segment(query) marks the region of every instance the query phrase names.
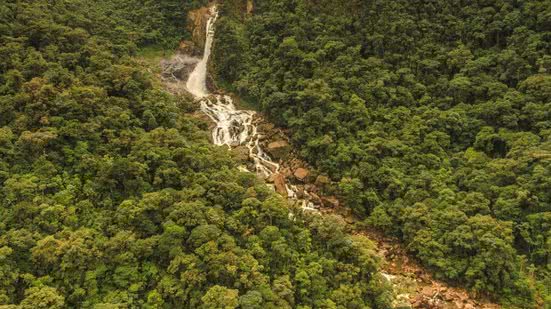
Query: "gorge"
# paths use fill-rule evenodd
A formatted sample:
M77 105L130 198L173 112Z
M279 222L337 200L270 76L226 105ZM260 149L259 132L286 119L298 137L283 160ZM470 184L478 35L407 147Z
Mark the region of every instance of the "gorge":
M551 7L546 0L423 1L351 0L4 0L0 6L0 309L70 308L219 309L406 309L551 308L551 199Z
M312 195L305 190L301 190L300 200L297 196L297 186L288 184L292 177L287 178L281 174L281 162L275 162L263 149L260 141L265 138L258 130L258 123L266 121L256 112L249 110L239 110L234 104L232 96L225 94L211 94L207 86L207 82L209 62L215 37L215 24L220 15L215 4L208 9L202 8L195 12L208 12L208 19L206 24L204 50L202 57L185 80L179 83L185 83L186 90L193 95L201 110L214 124L212 131L212 142L219 146L226 146L230 149L243 145L247 146L249 159L254 163L254 170L250 170L260 178L271 181L275 175L283 178L287 197L291 203L297 203L306 211L320 214L319 209L321 204L323 214L337 214L345 216L350 220L355 220L346 208L333 209L329 207L323 207L323 203L316 205L311 201ZM375 239L378 246L378 254L388 260L383 263L382 271L383 277L394 287L394 308L424 308L469 309L480 308L489 309L500 308L497 305L470 297L467 292L459 288L449 287L444 283L434 279L405 252L397 241L386 237L378 232L359 229L353 232ZM240 166L241 171L250 171L246 167ZM273 189L274 185L266 184Z
M237 110L230 95L211 95L207 88L207 70L215 33L214 26L219 14L215 5L208 10L209 16L206 25L204 51L201 59L189 75L186 84L186 88L200 103L201 109L216 125L212 132L213 143L220 146L225 145L229 147L244 145L248 148L249 157L254 163L254 172L263 179L267 179L271 177L280 177L280 164L273 161L267 153L262 149L260 141L263 137L257 126L256 112L247 110ZM309 200L310 196L309 192L303 191L304 198L297 200L297 187L284 183L287 196L291 201L297 201L304 210L317 211L313 203Z

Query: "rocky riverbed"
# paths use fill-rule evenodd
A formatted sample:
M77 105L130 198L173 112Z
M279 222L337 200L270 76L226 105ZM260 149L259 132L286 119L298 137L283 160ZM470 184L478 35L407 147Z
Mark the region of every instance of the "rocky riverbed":
M177 95L187 95L187 91L195 96L202 109L196 116L210 123L210 128L213 132L212 141L217 144L228 146L232 154L242 165L240 169L254 172L278 193L292 201L302 202L308 210L316 212L323 216L337 216L348 223L349 232L366 236L377 244L378 252L383 261L382 269L383 275L393 287L395 296L394 308L454 308L463 309L482 308L491 309L500 307L471 296L463 289L451 286L438 280L412 258L398 241L366 227L341 203L339 197L333 193L336 186L330 178L310 166L299 157L285 131L274 126L259 113L252 111L242 111L239 98L216 88L206 72L209 50L214 33L211 22L217 12L206 7L190 13L188 26L195 37L192 41L182 41L176 55L161 62L162 70L161 78L169 91ZM198 47L204 47L207 57L197 58ZM197 66L201 66L202 75L199 84L197 78ZM247 14L251 14L253 5L251 0L247 5ZM232 123L234 115L243 115L237 118L237 123ZM223 110L222 115L216 108L217 103ZM223 136L219 136L216 132L222 129ZM259 173L259 163L264 171ZM189 79L195 79L192 84Z

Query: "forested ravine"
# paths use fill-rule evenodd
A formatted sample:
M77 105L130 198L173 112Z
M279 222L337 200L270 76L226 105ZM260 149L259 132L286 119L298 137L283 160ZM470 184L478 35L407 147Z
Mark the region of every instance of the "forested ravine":
M333 308L337 306L381 309L390 308L391 292L381 274L373 243L365 237L343 233L344 225L337 220L307 215L268 188L253 173L239 171L237 162L225 148L210 144L207 122L197 119L199 108L190 95L175 96L167 92L156 76L161 54L181 36L190 36L183 27L186 14L206 2L173 0L151 1L131 0L7 1L0 4L0 309L127 308L165 309L172 308L224 309L233 308ZM189 71L176 62L173 78ZM181 56L184 63L197 63L201 59Z
M413 1L389 0L3 0L0 6L0 309L71 308L323 309L360 308L489 308L479 297L512 309L551 308L551 2L547 0Z
M207 12L210 16L206 24L204 51L202 59L196 64L194 69L190 74L186 83L186 88L200 103L202 112L206 114L216 125L212 132L212 140L214 144L228 147L245 145L248 150L249 157L254 163L254 171L260 178L267 179L280 177L280 164L275 162L261 147L260 141L263 137L258 131L256 113L253 111L236 109L232 97L228 95L210 95L207 88L207 67L215 33L214 25L218 17L216 6L212 6ZM315 211L308 192L304 191L305 198L297 200L297 187L283 183L284 193L291 201L298 201L304 209Z
M461 287L500 303L506 308L545 308L551 306L551 159L551 57L549 0L446 1L328 0L95 0L4 0L0 6L0 309L71 308L323 309L344 308L473 308L490 307L468 296ZM178 54L166 59L179 43Z
M174 63L194 68L187 69L186 80L180 80L178 84L194 96L202 112L212 121L212 143L221 146L226 146L231 150L246 149L246 158L241 158L244 164L240 169L254 173L276 192L289 199L290 203L298 204L303 210L327 216L338 216L348 224L348 233L365 235L377 244L378 255L385 261L382 266L383 276L393 285L394 295L394 308L499 308L498 305L472 297L468 292L459 287L453 287L436 279L402 248L400 242L385 236L380 232L364 228L346 206L334 196L321 196L320 190L329 180L324 175L312 176L317 174L306 167L307 163L301 161L292 149L280 150L289 146L287 137L255 111L239 109L233 101L240 99L231 94L225 93L223 89L215 89L215 93L211 93L207 84L208 76L209 59L215 36L215 24L219 16L216 6L212 5L208 8L201 8L195 12L203 12L208 15L206 24L204 50L201 59L195 62L187 63L181 59L191 59L191 55L177 55L170 61L165 62L165 71L173 69ZM270 155L271 151L264 150L264 146L270 148L277 155L274 160ZM277 151L284 151L285 155L278 155Z

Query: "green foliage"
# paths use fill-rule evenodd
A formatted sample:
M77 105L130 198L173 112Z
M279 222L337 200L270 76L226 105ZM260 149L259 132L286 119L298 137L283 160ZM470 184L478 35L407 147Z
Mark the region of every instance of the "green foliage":
M503 302L531 308L535 303L535 289L540 303L549 291L536 286L549 281L550 229L546 219L551 209L551 116L549 19L551 7L548 1L513 1L505 0L472 2L442 1L364 1L258 0L252 17L221 19L213 53L216 78L232 84L243 95L249 98L276 123L290 129L294 143L309 162L332 177L343 200L359 215L375 226L401 237L413 253L443 278L464 284L480 293L491 294ZM533 265L537 272L529 272L525 265Z
M388 290L377 271L378 259L369 240L344 234L342 222L304 215L270 190L252 174L239 172L227 149L209 145L206 123L185 113L195 110L195 103L185 97L173 97L158 87L149 71L131 58L138 45L155 43L175 26L170 21L186 14L177 7L189 8L197 2L155 1L8 1L0 6L0 223L0 308L266 308L319 307L329 301L355 307L389 308Z

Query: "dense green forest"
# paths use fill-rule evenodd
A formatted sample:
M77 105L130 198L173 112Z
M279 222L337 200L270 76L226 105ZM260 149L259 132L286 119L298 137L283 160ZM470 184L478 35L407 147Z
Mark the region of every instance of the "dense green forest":
M409 0L257 0L253 16L241 14L235 1L224 3L218 24L213 57L216 78L220 84L229 85L263 111L277 124L289 129L294 143L304 158L331 177L335 183L332 189L367 223L401 239L410 251L441 278L464 285L476 292L493 296L501 302L531 308L537 300L551 305L551 273L551 74L551 2L544 0L413 1Z
M190 98L172 96L161 89L153 74L135 60L136 51L147 45L167 46L186 36L182 27L188 9L200 5L204 1L74 0L3 0L0 9L0 308L384 308L388 308L391 297L388 285L378 272L379 260L369 239L345 233L345 225L336 217L305 216L257 180L253 174L239 172L227 149L209 145L206 122L190 116L196 105Z

